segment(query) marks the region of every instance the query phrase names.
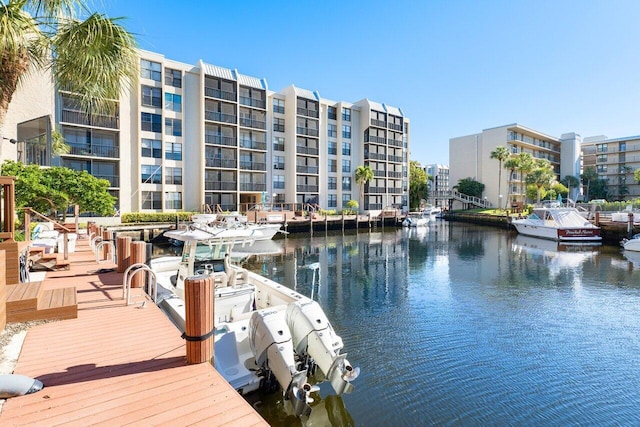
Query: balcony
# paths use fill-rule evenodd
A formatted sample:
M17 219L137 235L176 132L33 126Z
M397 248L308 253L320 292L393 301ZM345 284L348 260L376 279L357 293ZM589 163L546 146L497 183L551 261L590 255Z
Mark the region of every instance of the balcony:
M119 187L119 176L115 175L103 175L93 174L96 178L100 179L104 179L108 181L109 181L110 187L115 188Z
M404 126L396 124L392 123L388 123L388 128L394 130L398 131L402 131Z
M375 119L371 119L371 125L379 127L386 128L387 127L387 123L384 121L377 120Z
M389 155L388 158L389 161L392 162L402 163L403 162L403 158L402 157Z
M297 165L296 167L296 171L297 173L310 174L318 174L319 170L319 167L317 166Z
M284 144L274 143L273 146L273 150L276 151L285 151L285 146Z
M237 117L236 115L228 114L220 112L212 111L205 111L205 120L221 122L225 123L236 124Z
M236 182L230 181L205 181L205 190L214 191L236 191Z
M392 194L402 194L402 188L387 188L387 193Z
M237 169L237 159L225 159L205 158L205 167L214 168L220 168Z
M266 191L266 184L262 183L240 183L240 191L248 191L261 192Z
M307 109L299 107L297 109L297 114L300 115L314 118L318 118L320 113L316 110Z
M388 157L384 154L372 153L365 153L364 157L365 159L378 160L386 160L387 158Z
M246 117L240 117L240 125L244 127L248 127L257 129L266 130L266 122L261 120L254 119Z
M391 178L402 178L402 172L397 172L391 171L389 172L388 173L388 177Z
M240 161L240 169L247 170L266 171L266 163L262 162L246 161Z
M207 87L205 87L205 96L208 97L236 102L237 96L235 92L223 91L223 90Z
M386 194L386 188L384 187L370 187L364 192L371 194Z
M91 126L114 129L119 129L119 118L116 116L94 115L72 110L63 109L62 112L61 123L67 123Z
M70 145L70 150L69 155L75 155L96 157L119 158L119 147L117 147L106 145L81 145L83 146Z
M205 143L210 144L215 144L229 146L233 146L233 147L237 146L236 138L231 136L227 136L220 134L205 134Z
M262 142L249 139L241 139L240 142L240 147L243 148L258 150L266 151L267 150L267 146L266 142Z
M317 156L319 154L319 150L317 148L298 145L296 147L297 153Z
M365 142L370 142L380 144L386 144L386 139L387 138L370 135L365 139Z
M386 171L382 170L374 170L374 176L379 177L386 177Z
M402 148L403 146L403 142L399 140L392 139L388 139L387 142L390 145Z
M314 129L302 127L297 127L296 130L297 134L310 136L317 137L319 133L317 129Z
M285 125L283 124L276 124L274 123L273 127L273 131L278 132L285 132Z
M249 97L240 96L240 104L256 108L265 109L266 107L266 103L264 100L251 98Z
M296 187L296 191L300 193L316 193L319 191L319 187L316 185L302 185L298 184Z

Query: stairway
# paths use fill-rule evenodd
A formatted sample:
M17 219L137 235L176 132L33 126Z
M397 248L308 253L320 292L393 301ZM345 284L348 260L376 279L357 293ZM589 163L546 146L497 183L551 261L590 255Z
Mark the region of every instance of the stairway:
M68 319L77 318L77 307L76 288L72 287L44 290L43 282L32 282L6 286L6 311L7 323L16 322L23 322L33 320L56 319Z
M58 260L58 254L54 253L46 254L43 247L29 247L28 266L30 271L54 271L67 270L71 267L69 261L65 260Z

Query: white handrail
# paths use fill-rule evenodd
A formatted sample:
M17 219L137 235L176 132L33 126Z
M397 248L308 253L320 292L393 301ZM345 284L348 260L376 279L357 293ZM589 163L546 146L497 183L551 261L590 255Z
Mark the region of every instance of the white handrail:
M95 250L96 260L98 264L108 261L111 257L111 261L115 264L117 264L117 259L115 246L112 241L102 241L98 243ZM105 259L99 259L100 257L101 251L104 245L107 245L108 249Z
M138 273L144 271L150 273L151 277L150 289L154 303L157 303L157 278L155 273L149 266L144 263L135 263L127 268L124 273L123 278L123 299L126 299L126 305L128 306L130 302L131 291L130 293L132 278Z
M96 248L96 244L100 241L102 241L102 237L100 236L94 236L90 241L90 245L91 249L95 252Z

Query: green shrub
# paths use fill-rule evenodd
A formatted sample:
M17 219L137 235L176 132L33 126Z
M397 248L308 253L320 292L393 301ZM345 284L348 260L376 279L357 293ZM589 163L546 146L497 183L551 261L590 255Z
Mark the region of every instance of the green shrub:
M192 215L197 214L197 212L160 213L148 213L135 212L131 213L125 213L121 215L121 223L167 223L176 221L176 216L179 221L189 221Z

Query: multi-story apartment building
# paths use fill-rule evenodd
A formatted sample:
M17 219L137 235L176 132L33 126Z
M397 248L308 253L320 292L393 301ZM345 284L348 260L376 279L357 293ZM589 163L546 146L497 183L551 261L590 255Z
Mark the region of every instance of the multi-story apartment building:
M447 206L449 197L449 167L441 164L431 164L424 167L425 172L432 178L428 183L429 189L429 202L435 206Z
M450 139L449 149L450 157L450 185L455 186L461 179L470 178L485 184L485 198L495 206L503 207L508 203L521 202L525 200L525 186L521 174L516 170L511 177L509 171L503 169L500 174L499 161L491 158L491 153L499 146L506 146L512 154L527 153L538 159L546 159L550 161L559 180L568 175L579 177L581 172L580 158L580 145L582 141L580 135L573 133L564 134L559 138L553 137L518 124L512 124L486 129L479 133ZM575 194L570 195L575 199Z
M231 69L200 62L194 65L172 61L157 53L140 51L140 77L138 86L114 102L116 113L107 117L81 111L73 95L49 86L50 95L39 100L39 116L33 118L25 108L14 111L8 126L15 126L18 140L18 155L22 162L64 166L87 171L110 182L110 190L117 199L120 211L159 211L200 210L207 206L227 210L240 209L266 202L315 205L330 209L342 209L349 200L358 200L366 211L388 207L408 209L408 180L409 120L399 108L364 100L353 103L323 99L317 92L290 86L278 92L270 91L265 79L248 76ZM70 153L56 157L51 154L51 132L54 128L60 131L71 148ZM355 170L360 164L373 167L375 178L361 188L355 181ZM42 91L43 82L35 81L25 89ZM16 94L16 105L23 105L24 90Z
M634 172L640 168L640 136L634 136L610 139L605 136L585 137L582 144L583 168L591 167L596 170L599 177L607 182L608 196L610 200L617 200L634 199L640 197L640 187L634 178Z

